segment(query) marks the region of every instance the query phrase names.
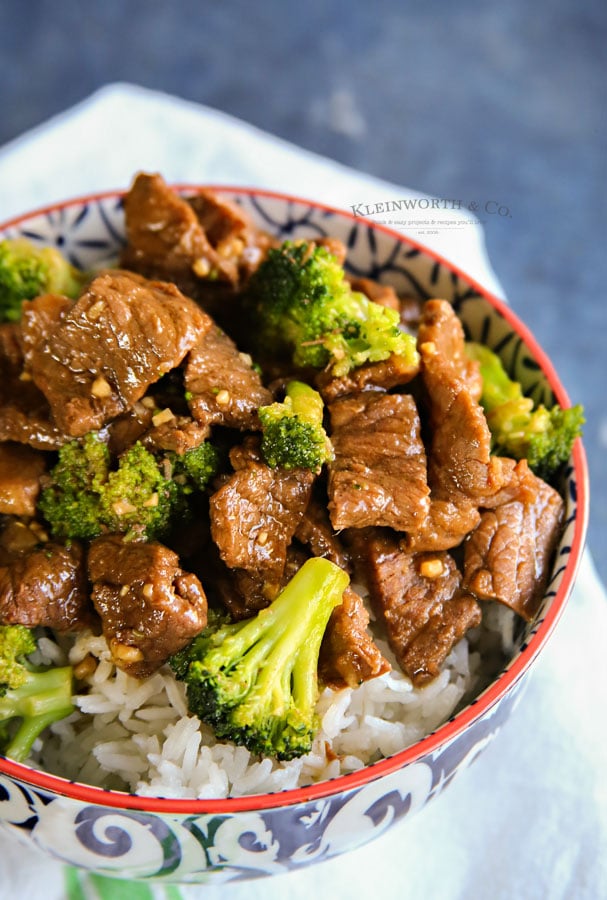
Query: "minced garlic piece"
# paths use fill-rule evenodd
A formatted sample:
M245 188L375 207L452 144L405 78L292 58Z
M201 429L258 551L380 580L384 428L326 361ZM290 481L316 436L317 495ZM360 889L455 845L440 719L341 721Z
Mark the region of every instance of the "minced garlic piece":
M75 666L73 670L74 676L77 680L81 681L92 675L96 671L97 665L97 661L92 654L87 654L82 661Z
M420 349L422 352L428 355L436 355L437 351L436 344L432 341L428 341L421 344Z
M199 277L203 278L209 275L211 269L211 265L208 259L201 257L193 262L192 268L193 272Z
M143 653L139 648L129 645L124 644L113 638L110 642L110 649L113 657L123 663L132 663L141 661L144 658Z
M443 574L444 570L443 562L437 558L423 560L420 564L419 570L421 576L432 579L438 577Z
M152 422L155 428L170 421L176 417L174 415L170 408L166 408L152 417Z
M113 511L115 512L117 516L121 516L136 512L137 511L136 507L132 504L125 500L121 500L115 502L112 506Z
M104 376L98 376L93 382L91 389L91 394L100 399L109 398L112 394L112 388Z
M86 315L89 320L94 320L98 319L103 311L104 307L104 300L99 300L92 305L89 309Z

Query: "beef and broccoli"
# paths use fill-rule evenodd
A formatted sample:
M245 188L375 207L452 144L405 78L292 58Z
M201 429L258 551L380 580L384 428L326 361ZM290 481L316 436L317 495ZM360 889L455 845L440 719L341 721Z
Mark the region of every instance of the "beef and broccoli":
M376 677L391 668L369 629L370 609L404 673L419 687L434 679L455 644L481 621L482 603L496 600L530 621L538 609L562 526L564 502L552 484L584 422L581 409L537 408L487 348L468 342L450 304L438 298L421 303L373 280L348 277L343 244L334 239L280 241L254 227L237 205L206 189L181 197L157 175L139 174L125 198L126 244L115 267L88 273L76 271L54 251L40 251L23 241L0 243L0 743L5 753L24 760L41 729L72 710L70 669L43 670L33 664L40 628L67 635L86 629L105 635L116 667L143 679L167 663L187 685L189 708L223 737L280 759L307 753L316 727L314 710L320 683L338 689Z

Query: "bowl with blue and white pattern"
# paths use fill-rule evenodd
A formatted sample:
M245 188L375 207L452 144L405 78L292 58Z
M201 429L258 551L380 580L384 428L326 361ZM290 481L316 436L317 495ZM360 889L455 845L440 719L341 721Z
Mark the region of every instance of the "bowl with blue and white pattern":
M0 756L0 826L25 838L59 860L107 875L163 882L217 883L282 873L349 851L378 836L400 820L407 819L440 793L459 771L463 771L499 732L520 697L526 677L559 620L571 592L584 543L587 520L587 473L583 448L578 440L563 473L561 487L566 506L565 525L554 559L546 593L533 620L517 631L515 650L489 686L442 725L416 743L349 774L283 792L213 799L177 799L134 795L77 783ZM241 205L256 225L282 239L337 237L347 246L347 269L352 276L372 278L393 286L398 293L425 299L440 297L451 301L471 339L484 342L501 356L509 372L537 402L570 404L551 362L513 312L451 263L406 236L352 214L298 198L264 191L229 187L218 190ZM74 265L88 270L115 259L124 242L123 194L114 192L66 201L0 225L0 237L26 237L37 244L58 247Z

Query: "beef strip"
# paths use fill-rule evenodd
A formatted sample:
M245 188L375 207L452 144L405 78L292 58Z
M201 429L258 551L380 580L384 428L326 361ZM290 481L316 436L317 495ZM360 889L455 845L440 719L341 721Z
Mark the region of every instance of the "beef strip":
M180 455L201 445L209 436L210 430L208 426L202 425L190 417L184 416L175 416L170 419L152 428L142 436L141 441L145 447L154 452L170 451Z
M254 227L241 208L234 202L209 189L199 189L196 193L185 198L194 211L215 255L214 260L209 259L213 269L217 271L219 278L227 280L236 288L241 287L256 269L265 255L269 247L276 242L267 234Z
M230 456L232 464L236 470L210 498L211 533L224 563L231 569L242 570L264 584L263 593L271 598L280 585L285 567L287 550L309 502L314 474L306 469L289 470L269 467L261 458L254 440L248 440L243 447L232 450Z
M126 268L139 272L146 276L174 282L188 295L195 291L198 280L193 270L196 265L210 268L215 261L215 255L193 209L187 202L168 187L160 175L140 173L135 179L124 200L125 220L127 243L120 260Z
M368 631L369 616L361 597L349 586L344 593L342 604L332 611L322 643L319 658L319 676L325 684L336 690L347 687L354 688L366 681L390 670L390 664L383 656Z
M73 436L81 436L127 410L144 395L149 386L179 364L212 322L195 303L181 294L174 285L149 281L131 273L114 270L99 274L46 337L30 346L27 352L28 368L36 384L48 399L57 427ZM23 304L30 334L35 334L40 303L36 300Z
M444 661L453 647L469 628L480 624L480 608L474 597L461 590L461 576L452 557L447 552L411 554L403 550L399 536L387 530L375 529L349 532L355 557L358 576L366 582L377 618L384 624L390 644L403 670L416 686L423 685L437 676Z
M350 279L352 290L363 294L372 301L388 308L398 311L400 310L400 305L398 296L393 286L381 283L369 278L360 277Z
M20 518L6 515L0 535L0 566L8 566L17 558L28 554L38 547L44 537L46 541L49 537L42 526L34 520L24 521Z
M408 332L413 334L417 334L422 313L423 302L419 298L412 296L400 296L399 301L400 323L402 328Z
M31 551L15 556L9 564L0 567L0 621L4 624L21 624L27 627L46 626L61 632L76 631L91 626L96 620L89 599L84 552L80 544L72 541L68 547L52 542L35 547Z
M197 577L181 570L177 554L158 542L127 542L115 534L98 538L91 543L88 562L89 576L93 584L92 600L101 618L103 631L116 665L134 677L143 678L152 674L174 653L181 649L203 630L207 622L207 606L205 593Z
M49 336L59 325L74 305L72 300L60 295L46 294L35 298L35 304L33 301L23 305L20 334L20 340L23 351L24 362L26 367L30 365L32 356L37 349L45 344Z
M46 459L42 453L31 448L14 443L9 442L0 444L0 513L21 516L34 516L36 511L36 503L40 488L40 479L46 468Z
M422 377L426 389L431 435L428 463L428 480L431 490L431 503L427 520L418 529L410 529L409 548L416 551L447 549L458 544L479 520L478 508L504 501L506 496L516 496L525 484L530 491L529 470L525 460L518 463L491 455L491 436L483 410L478 401L481 387L478 365L466 358L462 326L449 303L441 300L431 300L425 304L418 337L418 346L422 362Z
M48 401L24 369L24 362L21 327L19 323L1 323L0 328L0 441L13 441L44 450L56 450L69 438L60 431L52 419Z
M228 612L233 620L237 621L251 617L269 605L295 574L308 557L307 553L299 546L292 544L287 549L285 563L280 579L276 581L267 581L263 573L250 572L243 569L230 569L219 560L220 568L216 567L212 577L215 595Z
M7 377L14 376L19 376L22 371L24 362L22 345L21 340L21 327L19 323L7 322L0 324L0 371L3 382Z
M345 547L332 527L326 506L319 498L313 496L295 532L295 538L308 547L312 556L327 558L346 571L351 572L351 561Z
M273 403L273 396L262 384L259 374L253 367L251 358L238 350L236 344L218 326L213 325L190 352L185 366L185 385L192 415L204 425L220 424L244 430L258 428L257 407Z
M201 190L187 198L181 197L167 185L160 175L139 173L125 198L125 217L127 245L122 255L122 265L150 277L165 279L176 283L186 294L198 298L201 288L210 278L237 287L259 263L270 241L269 237L251 227L249 221L237 205L221 197L211 190Z
M479 525L466 541L464 563L464 586L477 597L484 600L496 600L512 609L529 622L533 618L545 592L550 564L562 527L564 504L560 494L537 477L537 493L534 501L514 500L482 513Z
M112 455L118 456L143 437L153 427L152 420L154 409L153 405L148 406L140 401L136 401L131 408L111 421L106 427L108 439L108 447Z
M400 530L418 527L428 514L429 492L426 479L426 457L420 434L420 421L413 398L408 395L368 392L337 400L330 406L331 436L335 457L329 465L329 512L334 529L371 526L390 526Z
M318 390L327 404L332 402L340 397L365 391L380 390L386 390L409 383L419 373L419 362L411 364L401 356L392 354L388 359L359 366L346 375L338 377L332 375L329 370L323 370L316 376L315 383Z
M319 246L324 247L335 259L338 264L343 267L345 263L347 255L347 249L343 241L335 237L327 236L329 237L318 238L313 242Z

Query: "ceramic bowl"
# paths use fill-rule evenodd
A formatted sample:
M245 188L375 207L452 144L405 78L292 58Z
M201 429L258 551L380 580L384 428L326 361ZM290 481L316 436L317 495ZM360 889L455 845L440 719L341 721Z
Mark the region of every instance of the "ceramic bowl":
M211 883L281 873L349 851L378 836L397 821L410 816L441 792L457 773L467 767L500 730L519 699L528 674L559 619L571 591L583 547L587 518L587 474L582 446L577 442L561 485L566 502L566 524L547 590L536 619L519 632L516 654L485 691L424 740L357 772L307 787L277 793L220 800L179 800L146 798L79 785L0 757L0 823L60 860L95 871L128 878ZM398 291L425 298L441 297L452 301L470 338L485 342L502 356L511 373L538 402L569 404L551 363L514 313L449 262L401 234L352 215L304 200L267 192L229 188L221 190L239 203L259 226L283 238L337 236L347 245L350 272L393 284ZM1 236L25 236L37 243L56 245L76 264L85 268L114 256L124 240L122 195L113 193L72 200L13 220L0 228Z

